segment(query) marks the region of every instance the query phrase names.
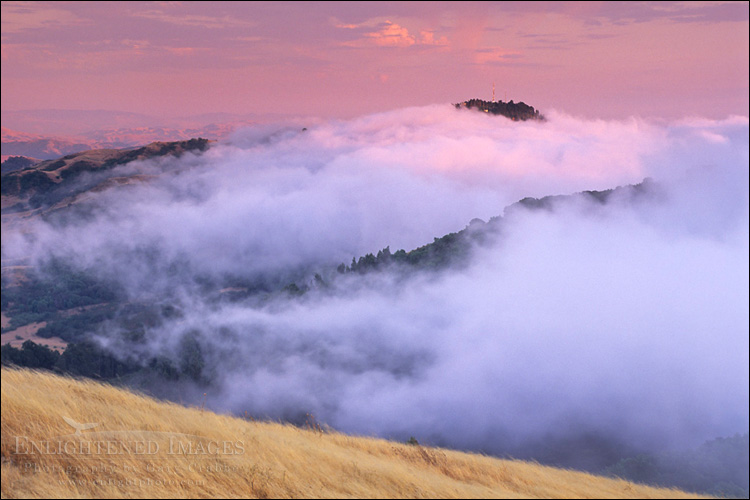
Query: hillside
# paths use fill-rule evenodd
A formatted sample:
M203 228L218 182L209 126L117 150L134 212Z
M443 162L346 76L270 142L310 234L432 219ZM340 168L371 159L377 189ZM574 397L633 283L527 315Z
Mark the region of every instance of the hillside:
M85 342L86 336L106 321L116 320L126 333L127 345L135 346L145 330L162 325L181 309L178 298L161 296L159 304L128 301L118 283L97 278L89 271L83 271L63 262L55 261L42 270L14 262L3 263L2 303L3 307L2 362L32 368L52 368L76 375L107 379L119 378L134 372L143 372L158 380L164 375L163 370L115 359L96 345ZM354 258L349 265L342 263L334 270L330 265L287 275L259 277L250 279L239 276L225 276L219 280L202 282L205 301L213 303L227 302L252 304L254 300L266 301L280 296L298 299L310 292L319 297L330 292L348 276L392 272L404 281L426 273L459 269L468 266L475 248L491 246L501 236L504 223L521 209L552 210L555 204L575 199L596 200L595 208L614 197L635 202L658 189L649 178L640 183L603 191L587 191L570 195L549 196L539 199L525 198L505 208L504 213L487 220L474 219L462 230L435 238L432 242L411 250L399 249L392 253L389 247ZM83 191L69 192L59 188L55 199L56 190L44 195L44 200L56 200L60 212L71 209L69 202L82 198ZM30 212L11 213L6 216L46 213L45 204ZM188 373L173 365L169 378ZM81 157L76 156L60 169L67 168ZM125 152L112 149L119 159ZM45 352L45 344L56 352ZM30 202L42 198L34 194Z
M676 490L661 489L528 463L368 438L348 436L327 431L310 417L304 429L275 423L251 421L161 402L90 381L79 381L43 373L2 368L2 498L120 498L127 497L184 498L224 497L229 498L406 497L481 498L699 498Z
M44 161L24 170L10 173L3 177L2 194L7 195L28 196L41 192L48 192L55 189L57 185L70 180L85 172L93 173L109 169L136 160L142 160L160 156L178 156L187 151L205 151L208 147L209 141L205 139L192 139L187 141L169 142L154 142L144 147L129 149L106 149L90 150L65 156L55 160Z
M114 185L127 183L142 177L134 173L122 174L112 172L113 168L138 160L144 160L157 157L178 157L187 152L203 153L209 146L210 140L198 138L176 142L154 142L144 147L127 149L95 149L72 154L53 160L44 161L23 169L9 172L2 175L2 204L3 214L23 213L31 210L49 208L57 204L69 205L74 202L77 196L89 190L101 190ZM86 181L74 182L82 178Z
M14 171L21 170L39 163L43 160L26 156L9 156L3 155L2 163L0 166L0 173L5 174Z

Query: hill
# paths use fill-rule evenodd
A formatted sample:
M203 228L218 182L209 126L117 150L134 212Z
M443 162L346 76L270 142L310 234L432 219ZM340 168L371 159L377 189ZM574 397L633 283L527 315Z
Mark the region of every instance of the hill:
M41 208L49 208L59 203L70 205L78 195L90 190L100 190L115 185L122 184L142 178L134 173L124 174L111 172L116 167L137 160L144 160L157 157L180 156L186 152L204 152L209 146L211 141L201 138L172 142L154 142L144 147L125 149L95 149L67 155L57 159L44 161L23 169L9 172L2 175L3 214L18 213ZM84 181L78 182L83 176L87 174Z
M310 418L303 428L268 422L255 422L162 402L91 381L79 381L50 374L2 368L2 498L94 498L152 497L157 498L264 498L369 497L518 498L699 498L677 490L653 488L623 481L527 463L363 437L348 436L329 431Z
M179 300L173 297L161 297L160 303L134 303L126 298L117 282L99 279L93 274L61 261L53 261L43 269L35 269L20 262L3 262L2 303L4 321L2 331L2 363L34 368L53 369L75 375L124 381L122 377L135 372L148 373L147 378L161 379L165 374L169 379L189 376L191 371L154 361L157 365L145 367L115 359L97 345L85 341L87 335L106 321L116 321L125 333L127 346L136 346L146 330L163 324L180 310ZM434 242L409 250L399 249L392 253L388 246L377 252L353 258L350 264L341 263L335 270L329 265L278 276L259 276L253 279L228 275L217 281L202 277L203 299L210 303L229 302L250 304L270 300L275 296L298 298L309 293L319 296L329 294L346 275L354 276L388 271L406 281L420 274L463 268L469 264L474 248L491 245L501 236L505 220L524 208L535 210L552 210L555 204L574 199L591 199L604 206L613 197L634 202L659 190L654 182L647 178L641 183L603 191L587 191L575 194L523 199L505 208L504 213L486 221L474 219L462 230L434 238ZM65 189L65 177L56 190L30 195L27 204L38 208L23 213L3 209L4 220L14 216L61 214L76 207L83 198L84 188L73 191ZM106 185L116 187L138 176L108 178ZM81 157L75 156L59 169L74 167ZM180 143L172 143L162 150L173 152L180 149ZM122 159L125 152L112 149L115 158ZM38 167L23 172L35 172ZM182 358L182 364L192 365Z
M454 105L459 109L464 108L475 109L496 115L501 115L515 121L535 120L544 121L545 117L537 110L523 102L515 103L512 99L508 102L500 101L486 101L479 99L471 99Z
M24 156L43 159L52 159L64 155L71 154L87 150L95 147L90 141L74 138L51 137L17 131L2 127L2 133L1 150L3 157L10 156Z
M7 156L3 155L3 160L0 166L0 173L3 174L33 166L43 160L26 156Z

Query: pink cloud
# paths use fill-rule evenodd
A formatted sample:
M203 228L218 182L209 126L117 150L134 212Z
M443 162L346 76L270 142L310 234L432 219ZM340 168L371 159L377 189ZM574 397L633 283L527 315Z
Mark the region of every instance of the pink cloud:
M517 58L522 54L517 51L508 50L501 47L487 47L485 48L476 50L473 56L473 59L476 64L483 64L495 62L502 62Z
M348 24L336 22L335 25L336 28L347 29L356 29L361 27L360 25L356 24Z
M25 2L3 2L2 19L2 30L3 34L19 32L34 29L43 29L53 27L76 25L92 24L92 21L82 18L67 10L43 6L38 6L29 5Z
M379 31L366 34L377 46L407 47L416 44L416 40L414 36L410 35L407 29L397 24L387 21L386 20L386 25Z
M410 33L407 28L388 20L379 25L379 29L365 33L363 37L356 40L344 43L344 45L355 47L377 46L382 47L407 47L418 45L447 46L449 43L448 39L444 36L436 38L434 32L429 30L421 30L418 37ZM335 27L345 29L357 29L365 27L365 25L344 24L338 23Z
M195 54L197 49L192 47L165 47L165 50L170 53L179 56L189 56Z
M134 50L139 50L147 48L152 44L147 40L141 40L123 39L120 43L124 46L131 48Z
M201 27L211 29L220 29L232 27L256 27L257 23L240 19L235 17L231 17L227 15L219 17L204 15L176 14L169 14L159 10L149 10L139 12L132 14L135 16L171 24L189 26Z
M449 44L448 39L444 36L436 39L433 31L420 31L420 38L419 43L425 45L433 45L444 46Z

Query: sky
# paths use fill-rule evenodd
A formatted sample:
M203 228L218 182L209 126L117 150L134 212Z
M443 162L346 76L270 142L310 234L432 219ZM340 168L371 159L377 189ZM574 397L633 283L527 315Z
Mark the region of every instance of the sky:
M632 117L675 119L696 116L715 119L748 114L749 35L748 2L2 2L2 111L45 109L124 111L165 118L214 113L345 118L413 106L458 102L472 98L491 99L494 82L497 99L525 102L544 112L554 109L575 116L607 119Z

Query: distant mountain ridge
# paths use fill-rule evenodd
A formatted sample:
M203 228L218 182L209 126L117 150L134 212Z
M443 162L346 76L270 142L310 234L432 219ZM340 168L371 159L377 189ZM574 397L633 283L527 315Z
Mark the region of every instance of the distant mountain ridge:
M501 215L495 216L486 221L475 218L462 230L439 237L435 237L433 241L410 251L401 249L391 254L389 246L379 251L377 255L370 253L353 259L350 265L340 264L337 270L340 274L355 273L363 274L385 268L395 264L402 264L417 270L422 269L438 270L449 267L466 265L469 259L471 250L474 244L482 244L500 233L505 219L511 217L524 210L541 210L552 211L557 204L576 199L595 202L594 206L606 204L615 198L635 202L642 198L658 194L660 187L650 178L645 178L641 183L625 185L605 190L590 190L564 195L551 195L540 198L526 197L506 207Z
M75 137L54 137L31 134L2 127L2 131L0 148L4 160L10 156L22 156L41 159L41 160L57 158L61 156L96 148L90 141Z
M231 123L211 124L201 127L178 129L166 127L132 127L96 130L85 134L87 139L91 140L100 147L109 147L118 148L133 147L154 142L166 142L183 141L198 137L202 137L212 140L219 140L226 137L234 131L241 124Z
M43 160L51 160L63 156L96 149L127 148L143 146L156 141L165 142L183 141L198 137L204 137L211 140L220 140L227 137L240 126L252 124L250 122L231 122L179 129L159 126L142 126L99 129L68 136L54 136L33 134L2 127L2 142L0 146L3 161L12 156L21 156Z

